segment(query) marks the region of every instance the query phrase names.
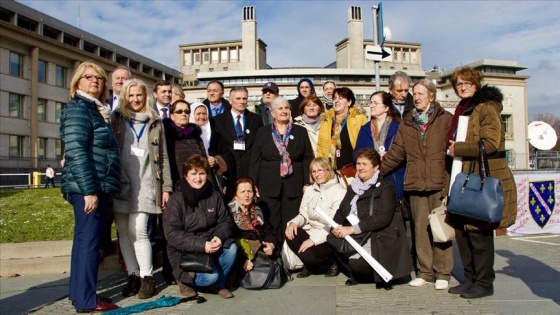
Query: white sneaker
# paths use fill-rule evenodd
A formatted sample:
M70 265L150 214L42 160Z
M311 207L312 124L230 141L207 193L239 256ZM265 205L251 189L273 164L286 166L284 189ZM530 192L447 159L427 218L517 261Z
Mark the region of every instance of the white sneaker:
M415 287L419 287L424 285L428 282L421 278L416 278L408 283L410 284L408 285Z
M449 282L446 280L436 280L435 285L435 289L438 290L444 290L448 288Z

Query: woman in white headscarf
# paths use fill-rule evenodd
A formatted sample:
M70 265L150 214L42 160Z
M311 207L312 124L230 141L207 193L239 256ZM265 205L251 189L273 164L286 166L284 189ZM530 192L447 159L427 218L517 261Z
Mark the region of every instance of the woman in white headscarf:
M209 119L208 110L206 106L202 103L197 102L190 105L191 113L189 121L199 126L202 131L201 138L203 142L206 156L211 167L218 176L211 181L215 181L218 180L222 182L216 183L222 191L222 193L227 184L226 179L229 178L227 171L233 167L234 160L232 155L228 148L222 144L221 137L214 125L214 121Z

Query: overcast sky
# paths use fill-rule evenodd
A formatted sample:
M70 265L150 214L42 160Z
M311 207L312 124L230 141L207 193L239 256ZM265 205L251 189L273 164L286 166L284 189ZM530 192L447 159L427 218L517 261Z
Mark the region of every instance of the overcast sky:
M267 63L273 67L323 67L336 60L334 44L347 37L348 8L353 5L362 6L365 38L373 39L372 14L371 8L377 1L143 1L84 1L18 0L23 4L178 70L178 44L241 39L242 6L255 5L257 16L257 36L267 44ZM384 22L392 31L392 40L418 43L422 44L423 69L431 69L435 64L441 69L449 69L483 59L499 59L515 61L528 69L518 73L532 77L528 81L529 119L538 113L552 113L560 117L560 88L553 83L560 79L560 1L383 1Z

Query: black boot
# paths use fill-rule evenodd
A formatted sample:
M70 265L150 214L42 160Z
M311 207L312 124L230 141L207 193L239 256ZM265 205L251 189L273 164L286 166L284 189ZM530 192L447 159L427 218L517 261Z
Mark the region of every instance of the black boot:
M302 270L297 274L297 278L305 278L310 276L311 274L311 272L307 269L308 268L304 266Z
M327 272L326 272L324 276L327 277L335 277L339 275L339 273L340 273L337 265L336 262L332 262L332 263L329 268Z
M464 280L466 281L456 286L449 288L448 292L451 294L461 294L465 292L470 289L473 285L472 281L468 280Z
M464 292L460 295L463 298L469 299L480 298L493 295L493 288L485 288L476 286L472 286L472 287Z
M122 293L123 297L130 297L136 295L140 289L141 284L141 280L139 276L136 276L134 273L128 276L128 281L124 288L123 287Z

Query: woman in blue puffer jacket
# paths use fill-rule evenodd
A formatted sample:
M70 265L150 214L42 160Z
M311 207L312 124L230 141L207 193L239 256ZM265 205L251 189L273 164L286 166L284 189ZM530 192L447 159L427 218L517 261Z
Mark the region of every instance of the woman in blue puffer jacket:
M117 308L110 300L96 295L100 243L105 219L109 206L111 194L120 191L120 170L118 146L114 135L108 123L111 110L104 102L107 97L107 76L104 70L97 65L89 62L84 62L78 66L71 80L70 100L62 111L60 119L60 134L65 150L65 161L62 173L62 192L65 198L74 207L75 222L73 246L72 251L69 296L78 312L102 312Z

